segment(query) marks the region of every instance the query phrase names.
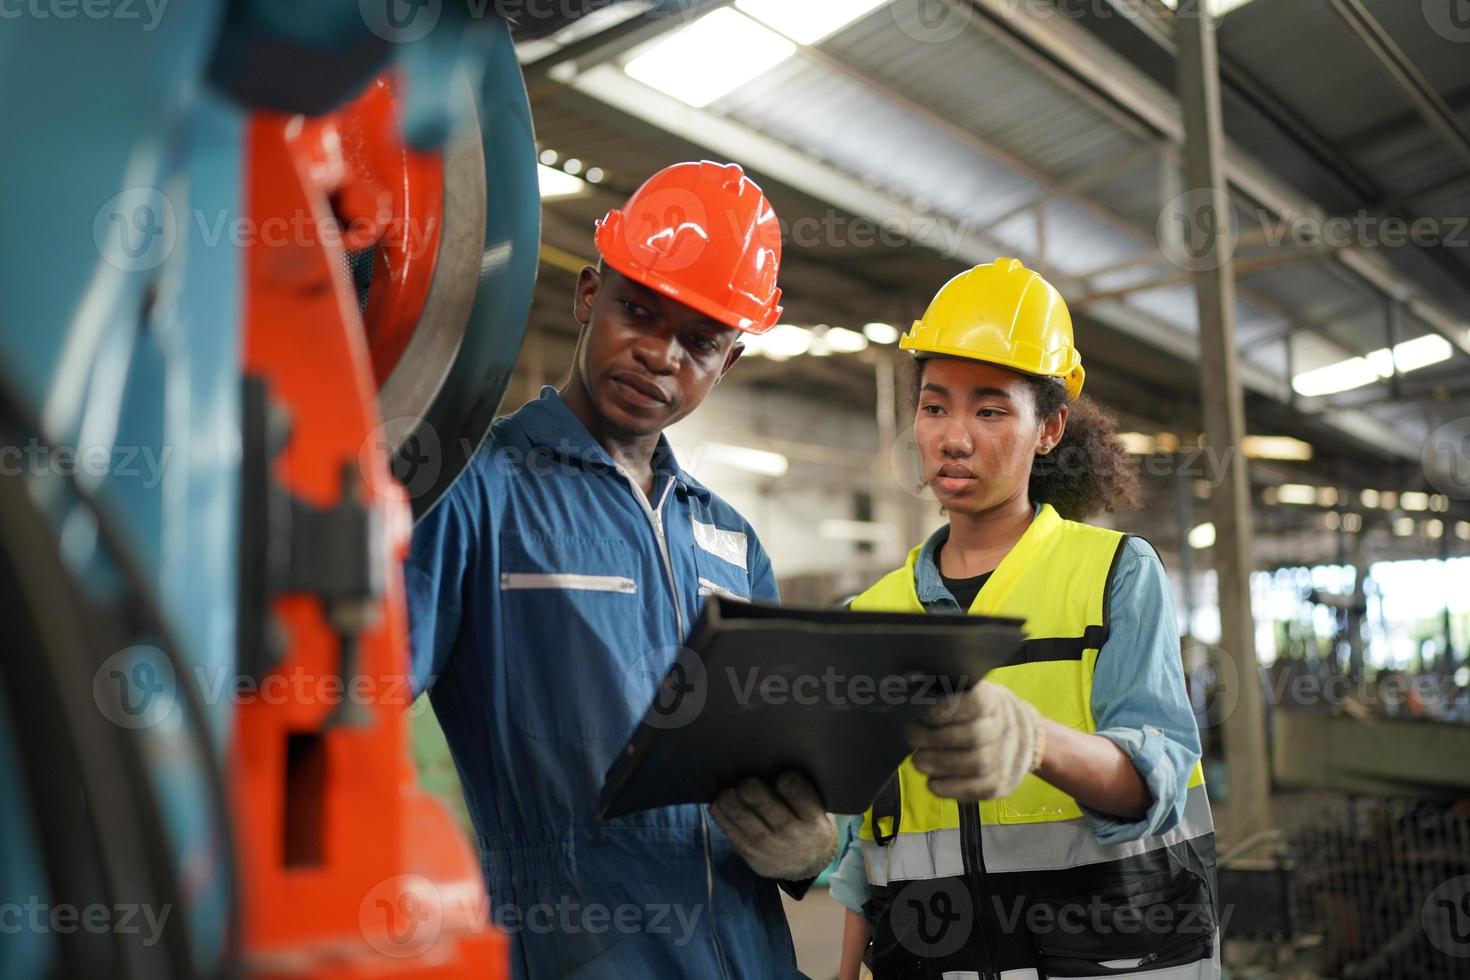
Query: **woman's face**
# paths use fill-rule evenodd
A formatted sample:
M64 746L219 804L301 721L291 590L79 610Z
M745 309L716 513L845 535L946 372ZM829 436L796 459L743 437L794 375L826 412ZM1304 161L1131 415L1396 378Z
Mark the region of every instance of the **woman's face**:
M975 361L935 358L921 365L921 381L915 429L924 475L945 510L963 513L979 513L995 507L1026 491L1035 454L1050 451L1060 439L1065 426L1066 409L1048 420L1036 419L1034 394L1026 377L1006 369Z

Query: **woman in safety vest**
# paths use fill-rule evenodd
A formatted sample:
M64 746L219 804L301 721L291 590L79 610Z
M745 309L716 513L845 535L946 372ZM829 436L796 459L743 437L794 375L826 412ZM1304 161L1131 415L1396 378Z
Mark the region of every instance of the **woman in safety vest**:
M1111 418L1081 396L1084 374L1065 302L1049 283L1014 259L1000 259L951 279L900 343L915 356L919 386L915 433L926 481L947 512L948 523L910 553L908 562L853 600L854 610L968 613L1025 618L1027 639L1014 660L968 691L931 706L908 734L914 751L850 833L831 892L849 908L840 978L856 978L863 958L878 978L1148 977L1171 980L1218 975L1214 834L1201 768L1199 736L1186 694L1170 592L1161 562L1146 541L1079 521L1101 512L1137 506L1137 484Z

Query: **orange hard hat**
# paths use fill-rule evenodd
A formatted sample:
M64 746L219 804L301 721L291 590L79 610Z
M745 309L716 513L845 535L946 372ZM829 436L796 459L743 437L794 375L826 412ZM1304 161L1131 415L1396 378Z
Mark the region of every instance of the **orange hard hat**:
M737 165L705 162L676 164L656 173L636 191L621 210L611 210L596 226L595 245L606 263L620 273L725 324L753 334L764 333L777 323L782 312L777 284L781 252L781 234L774 211L758 185Z

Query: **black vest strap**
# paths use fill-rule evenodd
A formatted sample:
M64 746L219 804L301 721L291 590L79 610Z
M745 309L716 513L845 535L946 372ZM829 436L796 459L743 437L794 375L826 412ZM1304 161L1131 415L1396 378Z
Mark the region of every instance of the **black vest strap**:
M900 827L902 802L899 775L896 770L879 792L872 805L873 823L872 831L875 842L881 846L891 843L899 833ZM885 819L891 819L891 831L886 833L883 829Z
M1082 637L1041 638L1025 640L1008 665L1013 665L1055 661L1081 661L1085 649L1100 649L1107 639L1108 632L1105 627L1091 625L1086 628Z

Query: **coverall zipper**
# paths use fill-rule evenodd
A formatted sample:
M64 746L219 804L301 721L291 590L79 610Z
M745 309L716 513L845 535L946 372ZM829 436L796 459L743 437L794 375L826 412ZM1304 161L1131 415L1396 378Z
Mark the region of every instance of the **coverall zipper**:
M656 507L651 505L641 489L620 466L619 471L629 484L635 498L643 509L653 528L670 587L676 622L678 644L682 644L685 636L680 597L664 530L661 514L675 482L672 476L668 477L667 483ZM707 900L710 934L717 962L720 966L721 976L728 980L728 972L718 937L713 908L713 868L708 817L705 807L700 806L702 841L706 873Z

